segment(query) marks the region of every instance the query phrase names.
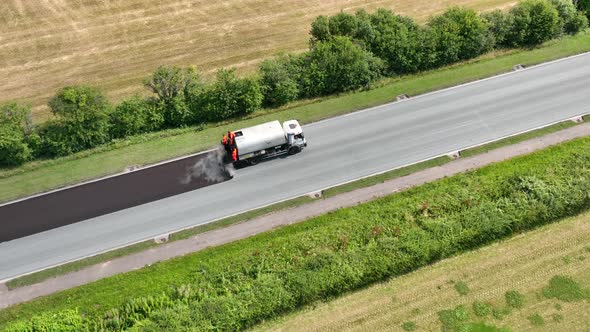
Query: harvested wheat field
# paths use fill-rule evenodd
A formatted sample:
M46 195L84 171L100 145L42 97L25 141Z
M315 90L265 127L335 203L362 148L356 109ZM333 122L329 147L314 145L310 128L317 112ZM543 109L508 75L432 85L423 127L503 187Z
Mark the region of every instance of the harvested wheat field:
M474 324L483 323L490 327L507 328L513 331L590 331L590 212L578 217L565 220L487 247L452 258L378 285L342 297L330 302L317 304L280 320L267 323L256 330L289 331L405 331L455 331L453 323Z
M296 51L307 48L309 23L319 14L333 14L341 10L352 12L361 8L371 10L378 7L386 7L421 20L452 5L463 5L479 10L510 6L515 1L505 0L451 0L434 2L426 0L234 0L215 1L195 0L3 0L0 6L0 101L17 100L33 104L36 120L42 120L48 117L46 102L57 89L66 85L84 83L101 87L114 101L143 90L141 81L160 64L194 65L206 72L225 66L236 66L242 71L251 70L261 59L283 51Z

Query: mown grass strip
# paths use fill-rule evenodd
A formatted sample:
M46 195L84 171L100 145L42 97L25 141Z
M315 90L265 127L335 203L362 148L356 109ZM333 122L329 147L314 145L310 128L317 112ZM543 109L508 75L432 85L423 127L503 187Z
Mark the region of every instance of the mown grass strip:
M101 263L148 249L158 245L152 239L129 246L41 271L10 280L6 284L9 290L37 283L54 277L81 270L86 267ZM270 213L307 204L315 200L307 196L302 196L262 208L250 211L234 216L171 234L169 241L186 239L192 236L242 222ZM331 197L358 189L364 188L430 168L440 166L452 161L451 157L443 156L429 160L393 170L380 174L330 188L322 192L322 199ZM550 126L517 135L501 140L470 149L461 151L461 157L468 157L483 153L502 147L538 137L569 128L578 124L571 121L565 121Z
M295 103L285 108L261 111L244 120L199 128L178 129L134 137L106 146L64 158L46 161L36 161L17 168L0 170L0 202L6 201L106 175L120 172L128 165L144 165L208 149L219 141L219 135L229 129L248 126L275 119L282 120L297 118L304 124L324 119L393 101L397 95L408 94L413 96L510 71L515 64L531 65L580 53L590 51L590 32L586 31L575 36L567 37L549 42L541 47L530 50L514 50L490 53L470 61L419 74L384 80L372 90Z
M197 328L240 329L319 300L323 300L392 276L403 274L438 260L577 213L590 207L587 189L590 185L590 138L584 138L470 172L447 178L351 208L342 209L301 223L232 243L153 265L147 268L116 276L4 310L0 312L0 325L20 318L25 322L34 315L78 307L86 326L100 325L108 329L122 329L138 323L157 331L172 331L181 324Z

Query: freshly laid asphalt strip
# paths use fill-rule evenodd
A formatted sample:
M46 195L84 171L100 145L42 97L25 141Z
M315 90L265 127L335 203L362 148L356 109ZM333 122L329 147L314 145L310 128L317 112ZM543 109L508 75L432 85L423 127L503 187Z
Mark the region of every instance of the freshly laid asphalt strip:
M421 161L585 114L590 112L590 53L581 55L457 87L443 90L303 126L309 145L302 153L238 170L232 180L209 186L17 239L0 243L0 281L158 236L174 231L203 224L232 215L310 193L356 179Z
M0 217L1 222L0 242L12 240L99 216L200 188L227 180L229 177L222 178L210 181L202 177L191 177L191 181L183 181L188 174L193 174L190 169L208 154L200 154L186 158L96 181L24 200L11 204L0 206Z

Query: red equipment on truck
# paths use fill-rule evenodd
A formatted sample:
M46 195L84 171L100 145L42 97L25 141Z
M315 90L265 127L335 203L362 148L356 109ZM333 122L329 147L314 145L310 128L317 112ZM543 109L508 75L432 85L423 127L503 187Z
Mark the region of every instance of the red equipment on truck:
M284 122L281 127L280 121L274 121L234 131L230 131L224 136L222 140L226 153L226 161L236 164L246 163L252 165L256 164L261 160L283 154L294 154L300 152L307 144L302 128L297 120L290 120Z

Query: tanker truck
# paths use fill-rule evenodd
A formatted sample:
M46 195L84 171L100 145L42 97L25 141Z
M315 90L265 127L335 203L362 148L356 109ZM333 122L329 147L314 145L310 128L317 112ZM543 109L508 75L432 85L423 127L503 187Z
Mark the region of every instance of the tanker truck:
M229 163L234 163L235 166L250 165L254 165L263 159L269 158L284 154L292 155L301 151L307 144L302 128L297 120L289 120L282 123L278 121L273 121L250 127L234 131L230 131L223 137L222 142L226 152L225 161Z

